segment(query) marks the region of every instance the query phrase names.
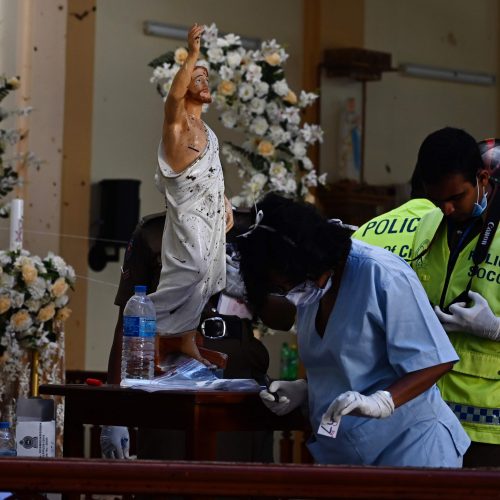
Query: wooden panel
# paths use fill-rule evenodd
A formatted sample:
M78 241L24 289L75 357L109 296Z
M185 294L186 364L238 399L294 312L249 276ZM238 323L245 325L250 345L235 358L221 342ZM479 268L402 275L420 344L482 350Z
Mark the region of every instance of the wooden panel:
M73 313L66 325L66 366L70 369L83 368L85 361L86 310L87 292L87 263L90 201L91 151L94 62L95 0L68 0L68 5L64 133L61 220L61 234L60 250L63 258L74 267L77 275L76 290L72 295L70 305ZM76 235L69 239L63 235Z
M321 0L322 11L321 20L321 26L322 48L349 47L364 47L364 19L365 11L364 0Z

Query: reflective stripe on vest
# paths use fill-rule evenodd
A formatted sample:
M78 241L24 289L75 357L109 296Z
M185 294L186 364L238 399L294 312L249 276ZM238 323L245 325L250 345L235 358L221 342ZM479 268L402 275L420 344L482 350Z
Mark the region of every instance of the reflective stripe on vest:
M449 402L446 402L455 415L460 421L478 424L495 425L500 425L500 408L493 409L491 408L481 408L473 406Z

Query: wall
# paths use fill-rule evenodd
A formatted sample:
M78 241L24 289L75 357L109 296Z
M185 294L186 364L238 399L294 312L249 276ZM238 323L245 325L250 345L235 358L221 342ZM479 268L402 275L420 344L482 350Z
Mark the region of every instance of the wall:
M409 178L415 163L418 147L428 133L447 125L463 128L478 139L494 136L496 132L497 98L497 87L434 81L401 76L397 73L384 75L382 82L369 85L368 96L366 143L367 153L367 181L373 183L403 182ZM498 3L494 0L480 0L473 3L463 0L444 1L424 0L417 3L399 2L395 0L374 1L366 0L365 44L367 48L391 52L394 66L407 62L497 74L498 54Z
M153 185L153 177L156 164L156 153L162 121L162 101L149 81L151 72L146 63L164 52L184 44L178 41L147 36L142 33L142 21L151 20L186 26L195 22L209 24L215 21L221 31L265 39L274 38L285 46L290 55L286 68L288 79L292 88L300 91L302 51L302 27L301 22L302 2L298 0L256 0L252 1L216 0L201 2L194 0L102 0L97 3L92 152L92 183L107 178L132 178L141 180L141 214L162 211L163 200ZM117 310L113 303L120 272L120 263L111 263L100 273L89 272L87 303L87 331L85 365L86 369L105 369L114 329ZM229 196L238 193L238 178L235 171L225 167L226 187ZM222 141L232 136L220 126L214 113L208 113L207 120Z
M5 158L10 157L18 152L32 151L43 163L40 168L23 168L24 187L16 193L25 199L24 236L24 247L33 253L44 257L49 250L58 253L59 246L62 156L64 90L66 16L66 1L54 2L50 0L21 0L17 2L2 0L0 4L0 72L7 76L21 76L21 88L11 93L1 104L6 109L31 106L35 109L27 119L10 117L2 123L2 127L19 129L24 132L29 131L26 139L17 145L8 149ZM0 220L0 248L9 248L9 220Z
M411 78L395 73L384 73L381 82L367 83L365 179L369 184L403 183L410 178L419 145L428 133L447 125L464 128L478 139L495 135L498 115L497 88ZM417 2L403 2L396 0L365 0L362 19L351 13L350 22L363 27L362 47L392 53L393 67L406 62L497 74L499 51L498 36L498 3L494 0L479 0L473 3L463 0L424 0ZM360 85L329 79L322 90L322 124L325 128L326 145L322 152L321 168L335 176L335 138L339 96L345 92L360 96ZM334 48L338 46L357 46L350 43L361 38L354 27L353 32L345 34L344 38L323 35L324 48ZM323 8L332 9L322 17L326 19L342 12L324 1ZM329 29L325 22L323 30Z

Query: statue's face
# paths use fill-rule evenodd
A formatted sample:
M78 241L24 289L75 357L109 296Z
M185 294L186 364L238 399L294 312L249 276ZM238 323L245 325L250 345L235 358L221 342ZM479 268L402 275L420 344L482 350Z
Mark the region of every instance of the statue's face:
M206 69L202 67L196 67L193 72L190 83L188 87L188 97L193 100L199 102L203 104L212 102L211 92L210 91L208 79L208 73Z

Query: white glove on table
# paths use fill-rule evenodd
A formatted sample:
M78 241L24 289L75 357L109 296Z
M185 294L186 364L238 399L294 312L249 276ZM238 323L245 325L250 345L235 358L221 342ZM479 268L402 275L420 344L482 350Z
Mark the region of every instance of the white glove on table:
M129 458L129 451L130 441L128 428L123 426L103 426L101 430L100 441L101 451L103 458L115 458L120 459Z
M338 421L340 417L348 414L356 410L356 415L376 418L385 418L390 416L394 412L395 406L392 397L388 391L378 391L368 397L355 391L349 391L339 395L329 406L323 417L329 417L331 421Z
M275 414L281 416L287 414L303 404L307 399L308 390L307 389L307 382L303 379L299 379L294 381L275 381L270 384L269 391L265 390L261 391L259 394L264 404ZM274 395L270 393L277 393L279 397L279 401L275 401Z
M244 283L239 271L239 261L226 254L226 286L223 292L232 297L240 299L245 299L246 291Z
M475 304L471 307L467 307L463 302L450 305L449 310L450 314L445 313L437 306L434 307L435 312L443 327L447 332L462 331L470 333L474 335L496 341L500 341L500 318L494 314L485 298L477 292L469 291L468 294Z

